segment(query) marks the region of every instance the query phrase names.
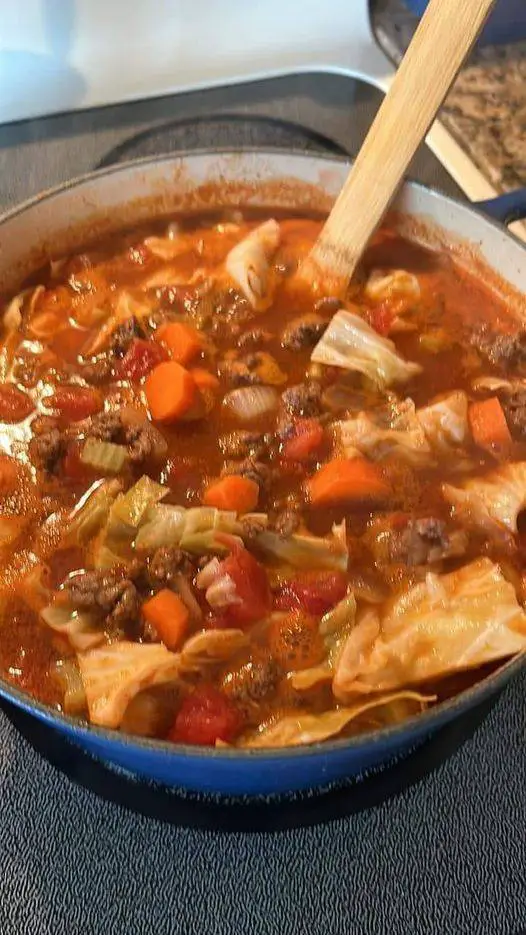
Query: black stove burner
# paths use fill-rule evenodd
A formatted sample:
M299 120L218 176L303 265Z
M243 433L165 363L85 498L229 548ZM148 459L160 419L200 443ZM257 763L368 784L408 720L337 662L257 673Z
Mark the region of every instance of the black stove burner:
M413 786L451 757L464 742L470 738L489 713L496 701L492 698L444 728L406 756L369 772L359 778L332 785L326 788L267 798L217 797L197 794L138 779L126 771L109 766L87 754L57 731L4 701L0 703L6 716L36 751L69 778L102 798L139 814L181 827L224 832L274 832L326 823L378 805Z
M272 117L231 113L217 115L204 115L171 121L133 136L112 150L99 162L98 169L132 159L163 154L206 149L210 150L267 148L280 148L314 153L326 153L339 156L349 156L349 152L328 136L294 122Z

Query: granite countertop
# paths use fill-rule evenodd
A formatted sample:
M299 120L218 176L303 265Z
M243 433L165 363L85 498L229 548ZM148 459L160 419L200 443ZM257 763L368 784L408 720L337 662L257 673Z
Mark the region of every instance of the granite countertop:
M459 75L441 111L440 119L497 191L508 191L526 185L526 40L512 44L497 46L486 46L475 50ZM393 61L399 62L411 39L418 22L418 18L406 8L401 0L378 0L372 6L372 21L377 40L384 51Z

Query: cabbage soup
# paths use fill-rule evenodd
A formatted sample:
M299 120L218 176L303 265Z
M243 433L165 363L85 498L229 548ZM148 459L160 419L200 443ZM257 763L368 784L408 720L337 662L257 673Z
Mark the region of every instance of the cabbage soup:
M526 337L489 289L457 267L453 259L406 242L389 226L379 230L347 295L336 295L328 283L303 281L300 265L322 226L320 218L233 211L163 220L50 262L20 293L3 301L0 386L0 674L48 705L102 727L180 743L261 748L302 744L363 732L403 721L477 680L526 647L526 551L521 512L526 503Z

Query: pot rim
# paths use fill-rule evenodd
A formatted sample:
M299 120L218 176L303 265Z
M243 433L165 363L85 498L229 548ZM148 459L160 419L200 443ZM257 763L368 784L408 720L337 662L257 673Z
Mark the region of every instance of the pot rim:
M522 669L526 661L526 650L504 663L494 672L464 691L400 723L354 736L289 747L257 748L199 747L121 733L117 730L97 726L73 717L37 700L0 676L0 697L57 728L64 727L79 739L92 736L113 746L132 748L160 755L166 758L184 756L194 760L250 761L304 759L351 750L358 751L388 742L395 749L396 741L407 742L414 734L415 740L501 691L512 677ZM257 147L235 148L222 148L217 149L203 148L138 158L88 172L52 187L22 202L0 215L0 227L46 200L90 182L134 168L168 164L201 156L255 155L270 159L274 156L286 156L298 162L317 160L351 166L354 160L344 156L326 153L309 153L284 147L262 149ZM416 189L477 215L488 225L503 233L526 251L525 245L499 222L488 216L474 204L442 193L422 183L406 179L401 187Z
M180 150L176 153L166 153L155 156L146 156L128 160L109 166L95 169L59 183L13 206L0 214L0 226L35 206L58 195L92 181L137 167L155 166L204 156L217 157L236 155L257 155L267 159L277 156L285 156L298 161L321 161L351 166L355 161L354 157L323 152L306 152L296 148L276 147L265 149L254 147L231 147L201 148ZM406 188L415 189L457 207L475 214L488 225L505 234L525 251L526 244L508 229L504 224L485 213L478 202L472 202L442 192L412 178L405 178L399 190ZM491 201L497 201L499 196L495 196Z

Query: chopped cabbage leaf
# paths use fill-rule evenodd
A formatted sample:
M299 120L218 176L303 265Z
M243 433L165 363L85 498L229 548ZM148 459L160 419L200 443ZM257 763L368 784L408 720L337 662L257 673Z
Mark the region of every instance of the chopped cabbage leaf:
M97 624L97 620L91 614L79 612L72 608L52 604L40 611L41 617L48 626L56 632L67 638L74 649L82 651L92 648L105 640L105 633Z
M206 630L195 634L186 641L181 650L181 671L188 673L195 672L212 665L226 661L249 645L249 638L242 630L225 628L216 630Z
M334 668L344 641L355 622L356 612L356 601L353 594L349 594L321 618L319 625L319 632L324 642L326 653L326 658L323 663L313 667L291 673L289 678L294 690L308 690L316 684L332 679Z
M406 361L398 355L394 343L388 339L381 336L356 314L341 309L335 315L311 355L311 361L360 372L381 389L394 383L405 382L422 371L418 364Z
M190 553L202 554L206 550L222 554L229 550L224 543L216 541L216 533L221 532L241 536L242 526L234 512L223 511L208 507L187 508L161 504L148 509L144 518L144 523L140 526L135 542L135 547L138 551L149 552L161 546L179 546Z
M517 517L526 504L526 462L517 462L506 465L481 477L466 481L461 489L447 484L442 485L443 496L454 507L460 518L465 518L469 522L489 531L494 524L498 524L513 533L517 533Z
M270 299L268 294L269 280L269 262L280 244L280 226L274 219L270 219L253 230L230 250L226 258L225 264L226 272L238 287L252 307L259 310L268 306Z
M336 441L340 443L346 456L352 458L357 451L377 461L394 453L415 466L435 463L434 453L450 454L463 444L469 436L468 421L468 403L466 394L461 391L456 391L418 410L411 399L390 402L390 411L387 426L383 409L372 415L361 411L358 416L335 423L333 429Z
M332 536L320 537L296 534L289 537L283 538L274 532L266 530L257 535L254 541L257 547L264 553L297 568L322 568L347 570L348 554L346 542L339 533L337 527L333 527Z
M174 546L179 544L184 527L186 509L182 507L160 504L147 509L135 540L135 549L142 552L151 552L160 547Z
M150 316L153 306L143 298L140 302L125 290L121 290L116 300L114 309L108 316L93 338L83 349L83 353L87 356L95 355L101 352L108 343L111 336L118 326L132 318L141 319Z
M334 527L331 536L325 538L305 535L292 535L286 539L264 528L267 522L267 514L250 514L238 516L235 512L223 511L210 507L186 508L179 506L155 504L145 511L134 542L136 552L149 553L160 547L177 546L193 554L214 553L222 555L230 550L228 544L217 539L217 533L226 533L241 545L248 529L252 528L255 520L262 529L253 539L255 545L264 553L299 568L347 568L347 548L345 538L345 529Z
M292 746L319 742L338 735L354 720L367 712L407 699L418 702L421 711L427 703L435 700L435 696L425 696L415 692L404 691L386 695L365 701L361 701L349 706L327 711L320 714L299 713L285 716L261 728L256 732L240 742L238 746L257 748Z
M413 401L409 399L403 403L393 405L389 428L379 423L365 412L360 412L357 417L335 423L333 430L335 435L336 441L340 443L347 457L354 457L356 451L375 460L380 460L394 453L415 466L432 463L433 459L431 448L423 428L418 419Z
M176 681L180 671L180 655L171 652L162 644L142 644L125 641L120 641L101 647L78 653L78 663L86 695L89 717L92 724L110 728L119 728L129 702L140 692L147 688Z
M413 304L420 299L421 293L419 281L415 275L401 269L389 271L375 268L370 274L364 289L365 295L374 302L380 302L406 299L408 303ZM397 311L401 310L397 303Z
M367 611L352 630L339 656L333 681L333 693L343 704L358 694L388 691L433 680L515 655L526 648L526 615L520 606L513 586L505 579L498 566L486 558L481 558L447 575L428 574L425 580L394 600L381 616L375 611Z
M434 450L442 454L450 454L454 449L463 445L469 437L468 412L468 400L464 391L455 391L418 410L416 414L419 422L423 429L428 441Z

